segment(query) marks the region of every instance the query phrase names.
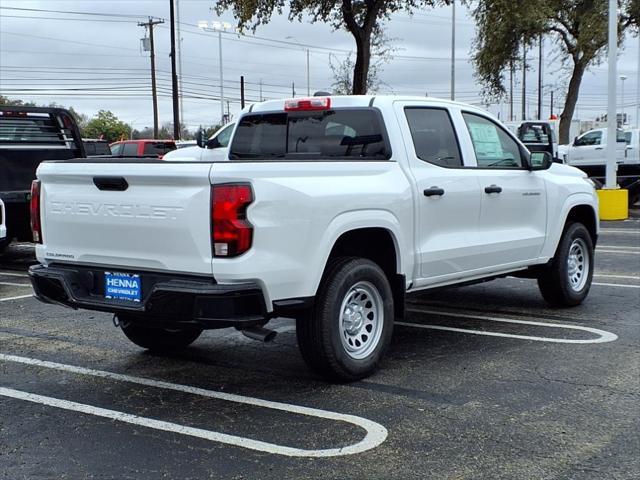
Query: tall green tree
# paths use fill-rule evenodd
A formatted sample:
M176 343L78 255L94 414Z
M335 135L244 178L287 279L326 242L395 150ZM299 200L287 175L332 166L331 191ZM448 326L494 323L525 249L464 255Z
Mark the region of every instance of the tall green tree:
M84 136L88 138L103 138L110 142L116 141L129 138L131 130L129 125L119 119L110 111L100 110L97 115L90 120L84 129Z
M381 22L389 19L391 14L400 11L411 12L418 9L450 4L452 0L329 0L216 0L215 8L218 14L231 9L238 21L238 25L242 29L248 26L255 30L258 26L269 22L274 12L280 14L288 7L289 19L302 21L304 15L308 15L312 22L323 22L331 24L336 30L342 29L351 33L356 43L356 57L353 69L352 94L366 94L368 90L368 77L371 61L372 37L380 31Z
M608 0L538 0L534 2L529 0L481 0L474 4L473 13L477 26L475 45L476 51L473 57L477 76L485 88L485 93L496 98L505 95L505 75L511 65L522 63L521 50L537 41L541 35L554 40L568 74L568 85L563 110L560 116L559 143L568 143L570 126L575 110L583 77L588 68L601 62L606 51L608 35ZM619 20L619 38L622 39L626 29L637 24L640 13L640 0L618 0L622 13Z

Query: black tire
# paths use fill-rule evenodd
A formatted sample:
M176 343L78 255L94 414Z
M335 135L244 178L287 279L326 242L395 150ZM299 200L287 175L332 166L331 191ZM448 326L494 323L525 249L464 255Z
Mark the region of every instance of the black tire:
M297 319L296 330L299 348L305 361L311 369L330 380L343 381L354 381L371 375L377 368L390 342L393 330L394 316L393 294L387 277L378 265L367 259L349 257L335 259L328 265L317 294L314 307L303 316ZM351 326L354 333L347 333L343 307L354 306Z
M569 223L565 228L552 262L538 277L538 285L543 297L551 306L566 307L576 306L582 303L588 295L592 281L594 266L594 251L592 239L586 227L580 223ZM571 251L577 244L579 248L578 252L582 251L582 276L578 275L579 268L573 269L574 275L570 275L570 259ZM571 281L571 277L580 279L574 285Z
M129 316L119 315L120 326L124 334L130 341L139 346L146 349L159 352L166 352L187 347L197 339L203 331L198 328L172 330L174 329L152 328L130 320Z

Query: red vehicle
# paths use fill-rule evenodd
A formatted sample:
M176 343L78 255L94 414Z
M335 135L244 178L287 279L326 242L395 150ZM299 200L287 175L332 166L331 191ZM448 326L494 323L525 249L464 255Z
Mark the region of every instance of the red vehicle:
M110 144L111 151L113 156L125 156L129 157L144 156L156 156L161 158L167 153L176 149L175 141L171 140L162 140L143 139L139 140L127 140L115 142Z

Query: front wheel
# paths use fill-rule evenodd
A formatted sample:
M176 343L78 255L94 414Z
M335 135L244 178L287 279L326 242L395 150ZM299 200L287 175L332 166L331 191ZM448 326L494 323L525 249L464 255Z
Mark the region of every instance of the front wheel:
M128 317L124 315L119 315L119 320L122 331L129 340L140 347L154 351L163 352L185 348L196 340L202 332L202 329L197 328L181 329L175 329L153 328L142 325L133 321Z
M589 292L592 280L594 267L594 252L592 239L586 227L579 223L572 223L566 227L555 255L551 263L541 274L538 278L538 285L543 296L548 303L554 306L576 306L583 302Z
M305 361L313 370L330 379L341 381L353 381L366 377L375 371L390 341L392 335L394 316L393 296L387 277L380 267L370 260L359 258L340 258L331 262L323 279L317 295L315 305L307 315L297 320L297 337L300 350Z

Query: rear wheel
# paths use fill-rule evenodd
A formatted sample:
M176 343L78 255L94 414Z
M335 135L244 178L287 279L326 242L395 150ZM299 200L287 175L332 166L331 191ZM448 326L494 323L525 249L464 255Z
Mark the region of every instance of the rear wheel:
M593 250L593 243L589 233L585 226L579 223L571 223L566 227L555 255L551 263L538 278L538 285L543 296L548 303L554 306L576 306L583 302L587 296L591 285L594 265Z
M153 328L131 321L131 317L124 315L119 315L118 317L122 331L129 340L140 347L154 351L168 351L175 350L187 347L197 339L203 331L198 328L182 329Z
M304 317L297 320L297 337L300 350L305 361L313 370L330 379L342 381L352 381L366 377L375 371L391 339L394 316L393 296L387 277L380 267L370 260L359 258L340 258L331 262L320 286L314 307Z

